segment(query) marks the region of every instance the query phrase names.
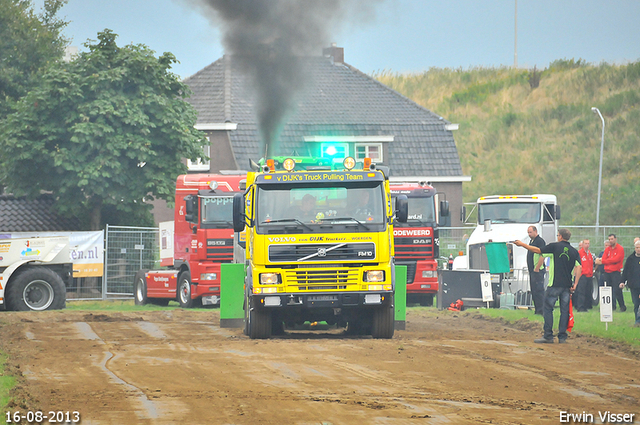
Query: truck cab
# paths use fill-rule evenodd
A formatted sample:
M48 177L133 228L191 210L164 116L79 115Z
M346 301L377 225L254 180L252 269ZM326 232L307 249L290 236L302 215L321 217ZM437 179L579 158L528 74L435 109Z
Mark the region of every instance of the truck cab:
M234 172L227 174L189 174L179 176L176 183L176 200L173 226L168 227L174 231L171 237L161 234L161 244L173 239L172 249L162 249L161 265L168 268L160 270L140 271L136 276L134 286L136 303L141 304L148 302L165 305L174 298L184 308L200 305L214 305L220 302L220 264L233 262L234 239L233 224L233 196L244 188L246 177L245 172Z
M275 160L267 160L260 171L247 174L247 191L234 197L234 227L237 232L246 230L245 327L245 333L252 338L265 338L283 331L284 327L322 321L344 327L356 334L370 334L378 338L391 338L394 330L393 299L395 282L393 257L394 249L392 234L394 218L389 190L388 171L379 170L367 160L357 168L354 158L346 158L337 170L330 165L309 165L309 159L286 158L281 163L283 169L276 169ZM399 221L406 221L406 197L399 200Z
M396 223L394 228L395 264L407 266L407 303L419 303L424 306L433 306L433 297L438 291L438 277L439 239L438 222L440 217L449 216L448 203L445 199L438 204L436 190L425 182L416 183L406 182L391 182L390 187L391 195L395 206L395 200L399 196L403 195L407 197L408 207L407 223Z
M560 209L555 195L545 194L533 195L495 195L478 198L475 207L477 211L476 227L470 236L467 245L467 255L463 257L458 257L454 263L454 269L490 270L485 249L485 242L505 242L508 247L510 272L505 278L512 292L520 290L526 292L528 288L527 250L512 243L516 240L522 240L528 243L529 239L527 232L529 226L534 225L543 239L548 243L555 241L558 229L558 221L560 217Z

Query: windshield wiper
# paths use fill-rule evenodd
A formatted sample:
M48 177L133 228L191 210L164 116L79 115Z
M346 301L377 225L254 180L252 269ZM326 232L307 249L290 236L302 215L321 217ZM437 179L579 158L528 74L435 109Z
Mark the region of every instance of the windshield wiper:
M370 228L362 222L352 217L331 217L327 220L329 221L333 222L332 223L337 221L346 220L353 221L357 223L363 227L368 231L370 231Z
M266 221L262 221L260 224L280 223L287 222L294 222L301 225L310 231L314 230L299 220L294 218L286 218L284 219L279 219Z

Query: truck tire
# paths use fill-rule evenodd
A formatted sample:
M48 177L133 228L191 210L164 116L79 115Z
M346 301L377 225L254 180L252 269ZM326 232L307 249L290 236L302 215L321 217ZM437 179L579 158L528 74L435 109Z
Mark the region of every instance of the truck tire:
M265 309L260 307L249 308L248 315L248 322L247 326L248 330L248 336L252 339L265 339L271 337L272 327L272 316L270 311L265 311Z
M59 309L63 309L66 305L66 289L62 278L55 272L43 266L44 267L31 267L20 272L11 279L5 294L8 309L16 311L38 311Z
M141 270L136 273L134 280L134 304L140 306L144 305L148 303L146 277L145 278L146 271Z
M431 294L423 294L420 299L420 305L423 306L433 306L433 295Z
M371 334L373 338L382 339L389 339L393 337L395 327L393 302L388 305L384 305L374 311L373 317L372 330Z
M177 293L177 300L182 308L190 308L194 306L194 301L191 297L191 279L190 272L185 271L180 274L178 278Z

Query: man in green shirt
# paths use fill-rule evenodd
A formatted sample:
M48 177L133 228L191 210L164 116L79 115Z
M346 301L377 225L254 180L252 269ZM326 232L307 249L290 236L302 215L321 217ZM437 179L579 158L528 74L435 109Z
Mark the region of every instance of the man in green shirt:
M541 249L524 243L520 241L515 241L516 246L521 246L534 253L541 254L550 254L553 260L550 272L549 284L545 292L543 316L544 316L544 336L533 341L537 343L554 343L553 324L553 309L559 298L560 312L560 318L558 332L559 343L566 343L567 337L567 329L569 317L569 305L571 294L576 288L581 275L581 263L578 251L568 243L572 233L567 229L559 229L556 242L548 244Z

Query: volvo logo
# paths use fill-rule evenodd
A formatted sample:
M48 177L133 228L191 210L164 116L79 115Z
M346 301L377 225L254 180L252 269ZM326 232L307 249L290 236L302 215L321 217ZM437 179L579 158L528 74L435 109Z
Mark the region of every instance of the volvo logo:
M326 257L327 253L327 249L325 248L318 248L318 257Z

